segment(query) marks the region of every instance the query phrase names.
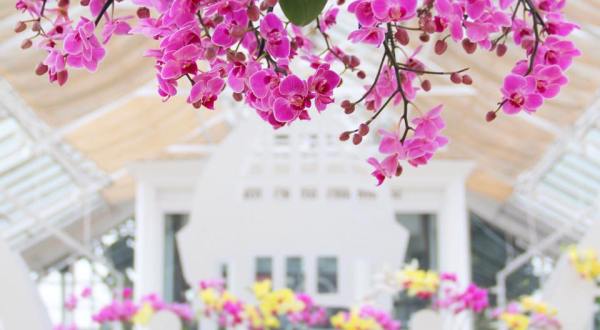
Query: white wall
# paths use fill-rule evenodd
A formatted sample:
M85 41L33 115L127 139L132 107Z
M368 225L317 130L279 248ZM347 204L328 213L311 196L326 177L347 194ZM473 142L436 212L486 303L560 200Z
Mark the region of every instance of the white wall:
M9 249L8 245L4 241L0 239L0 261L2 265L2 269L0 272L0 330L48 330L52 328L51 324L46 311L39 297L35 284L29 277L28 271L22 259Z

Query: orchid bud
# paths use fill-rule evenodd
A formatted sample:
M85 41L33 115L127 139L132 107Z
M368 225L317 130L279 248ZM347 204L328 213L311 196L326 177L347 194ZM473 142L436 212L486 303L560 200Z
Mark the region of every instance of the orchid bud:
M399 28L396 32L394 36L395 38L400 44L405 46L406 45L409 43L410 39L408 32L405 29Z
M496 50L496 55L499 57L501 57L505 55L507 51L507 46L504 44L498 44Z
M496 117L496 112L492 111L488 111L490 112L486 113L486 121L489 122L493 121Z
M426 79L427 80L423 80L421 84L421 88L425 91L427 92L431 90L431 83L430 81Z
M362 135L358 134L354 134L352 138L352 143L355 145L357 145L361 143L362 141Z
M399 166L397 167L395 175L398 177L399 176L403 173L403 167L401 165L397 165Z
M136 13L137 17L141 19L148 18L150 17L150 10L146 7L141 7L137 9Z
M363 71L361 70L357 72L357 77L360 79L365 79L366 77L366 73Z
M453 83L458 84L462 83L462 78L459 73L458 73L455 72L450 75L450 79Z
M419 39L423 42L427 42L431 39L430 38L429 34L425 33L422 33L419 37Z
M472 54L476 51L477 47L477 44L472 42L468 39L467 38L462 41L463 50L464 49L468 54Z
M32 42L31 39L27 39L23 40L20 47L22 48L20 49L27 49L31 47L32 46Z
M437 40L435 44L434 50L437 55L441 55L446 51L448 46L446 41L444 40Z
M48 72L48 66L43 64L44 63L39 63L35 70L36 75L40 75L39 76L43 75Z
M369 132L369 125L368 125L365 123L361 123L359 126L358 134L362 136L364 136L368 134Z
M18 33L22 32L27 29L27 26L25 22L20 21L15 25L14 30L14 32Z
M341 141L345 141L349 140L350 136L350 132L346 132L348 131L341 133L339 137L340 142Z
M360 59L357 57L353 55L351 55L350 58L349 65L351 68L355 68L359 66L360 64Z
M63 86L66 82L68 78L68 71L66 70L64 70L57 73L57 81L60 86Z
M243 99L243 95L240 93L233 93L232 95L234 100L238 102L241 102Z
M462 76L462 83L466 85L471 85L473 82L472 78L468 75L466 75L466 74Z
M260 12L259 8L255 5L251 5L248 9L247 13L250 20L255 22L259 20L260 18Z

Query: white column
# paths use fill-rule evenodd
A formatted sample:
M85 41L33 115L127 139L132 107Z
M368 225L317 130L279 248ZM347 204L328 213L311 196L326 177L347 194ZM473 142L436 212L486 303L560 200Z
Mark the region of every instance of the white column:
M466 193L464 180L452 180L446 187L444 195L443 204L440 210L438 222L438 234L439 268L441 272L448 272L455 273L458 277L460 283L465 287L471 282L471 262L470 239L470 230L466 200ZM471 317L467 315L462 315L458 317L444 313L444 329L453 329L470 330L473 326Z
M161 216L157 207L156 191L156 187L149 183L142 180L138 180L136 191L135 213L136 225L135 250L135 271L136 277L134 283L135 294L137 299L144 295L151 293L157 293L161 298L163 294L164 258L163 254L164 246L164 221Z
M458 275L461 282L466 284L471 281L470 235L470 231L467 207L466 204L465 187L464 182L456 180L447 186L445 191L443 205L440 210L438 223L439 261L440 271L445 272L452 272Z

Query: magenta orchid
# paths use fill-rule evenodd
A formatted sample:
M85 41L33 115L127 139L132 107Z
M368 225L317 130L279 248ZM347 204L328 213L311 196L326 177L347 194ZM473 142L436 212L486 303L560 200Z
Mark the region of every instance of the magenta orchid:
M543 103L543 99L536 89L536 79L532 76L523 77L523 76L512 74L505 78L504 84L502 89L502 93L506 99L502 107L504 112L508 114L515 114L523 110L529 113L535 112Z

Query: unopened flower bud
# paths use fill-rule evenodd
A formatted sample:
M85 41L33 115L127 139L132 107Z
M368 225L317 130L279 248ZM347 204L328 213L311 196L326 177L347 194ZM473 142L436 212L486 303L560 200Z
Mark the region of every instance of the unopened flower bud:
M453 83L458 84L462 83L462 78L459 73L458 73L455 72L450 75L450 79Z
M346 114L350 114L354 112L355 108L355 105L348 100L344 100L341 105L344 110L344 111Z
M352 138L352 141L354 145L357 145L361 143L362 141L362 135L358 134L354 134Z
M149 8L145 7L141 7L137 9L136 14L138 18L142 19L149 18L150 16L150 12Z
M469 39L465 38L462 42L463 49L469 54L473 54L476 50L477 48L477 44L470 41Z
M448 46L446 41L444 40L437 40L435 44L434 50L437 55L441 55L446 51Z
M369 125L368 125L365 123L361 123L359 126L358 134L361 134L359 135L364 136L368 134L369 132Z
M32 46L32 42L31 39L27 39L23 40L20 47L22 48L20 49L27 49L31 47Z
M434 33L436 28L435 25L435 24L431 18L427 19L423 25L423 29L426 33L431 34L429 33Z
M81 7L82 6L88 6L90 2L90 0L80 0Z
M340 6L344 4L345 2L345 0L338 0L337 2L338 6Z
M42 63L39 63L35 70L35 73L40 76L46 74L48 70L48 66Z
M427 42L431 39L430 38L429 34L425 33L422 33L419 37L419 39L423 42Z
M64 70L57 73L57 81L60 86L63 86L66 82L68 78L68 71Z
M396 32L394 36L397 41L402 45L406 45L409 43L410 39L408 32L405 29L399 28Z
M346 132L348 131L341 133L339 137L340 142L341 141L345 141L349 140L350 136L350 132Z
M243 95L240 93L233 93L233 99L238 102L241 102L243 99Z
M255 5L251 5L248 9L247 14L248 16L251 21L258 21L260 18L260 12L259 8Z
M467 85L471 85L473 82L472 78L468 75L466 74L462 76L462 80L461 78L463 84Z
M400 176L403 172L403 167L401 165L397 165L399 166L397 167L395 175L398 176Z
M264 0L264 4L265 3L267 7L273 7L277 4L277 0Z
M59 0L58 3L58 7L64 8L69 6L70 2L69 0Z
M430 81L426 79L427 80L423 80L421 84L421 88L425 91L427 92L431 90L431 83Z
M360 79L365 79L366 77L366 73L363 71L361 70L357 72L357 77Z
M22 32L27 29L27 26L25 22L20 21L15 25L14 30L14 32L18 33Z
M353 55L351 55L350 58L349 65L351 68L355 68L359 66L360 64L360 59L357 57Z
M486 113L486 121L489 122L493 121L496 117L496 112L492 111L488 111L490 112Z
M507 46L504 44L498 44L496 50L496 55L499 57L501 57L505 55L507 51Z

